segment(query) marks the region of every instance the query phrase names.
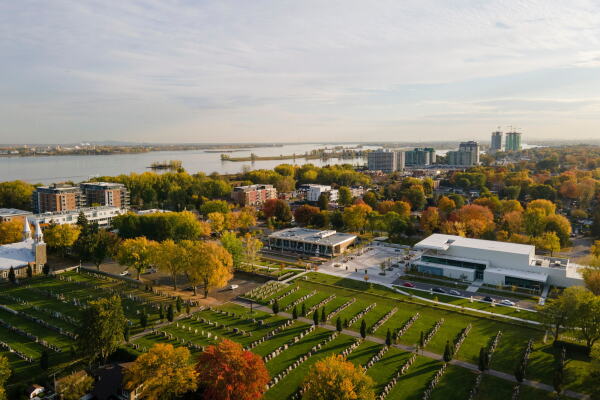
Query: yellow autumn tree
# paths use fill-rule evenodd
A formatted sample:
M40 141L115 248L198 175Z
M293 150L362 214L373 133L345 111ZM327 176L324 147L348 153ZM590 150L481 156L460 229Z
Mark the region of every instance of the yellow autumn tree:
M13 243L21 241L22 237L22 232L24 227L23 223L17 220L2 222L0 224L0 245Z
M233 276L233 262L231 254L223 247L219 244L215 242L194 241L184 240L180 244L184 250L184 257L185 263L184 270L190 282L194 289L194 295L197 295L196 286L203 286L204 292L204 298L208 297L208 293L211 288L219 288L224 287Z
M124 385L127 390L138 390L140 399L170 399L197 389L197 377L190 351L185 347L174 347L170 344L163 344L157 343L147 353L141 354L131 366L125 370L124 379Z
M47 228L44 232L44 237L46 242L49 246L60 250L63 257L67 248L72 246L77 240L80 234L80 227L76 225L62 224L64 225L53 225Z
M373 389L373 381L361 368L356 368L354 364L345 360L341 355L333 355L317 362L312 366L304 380L303 386L305 390L302 399L307 400L374 400L375 396Z
M137 279L140 280L140 274L150 267L154 260L155 250L158 245L158 243L143 237L138 237L131 239L126 239L121 243L117 252L117 261L121 264L134 268L137 272Z

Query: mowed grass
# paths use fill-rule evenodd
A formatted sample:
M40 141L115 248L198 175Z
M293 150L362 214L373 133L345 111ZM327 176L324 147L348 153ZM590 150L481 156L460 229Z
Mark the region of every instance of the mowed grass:
M516 384L504 380L487 374L486 373L483 377L476 400L503 400L510 399L514 388ZM522 385L519 398L529 400L548 400L555 399L551 392L541 390ZM471 382L474 382L475 378L474 376Z
M407 361L410 356L410 353L391 347L378 362L374 363L372 367L368 369L367 373L373 380L375 382L374 389L376 393L380 393L395 374L398 369Z
M401 400L420 400L424 391L426 386L437 371L441 367L442 363L438 361L419 356L408 370L399 380L397 384L392 390L387 398L388 399Z

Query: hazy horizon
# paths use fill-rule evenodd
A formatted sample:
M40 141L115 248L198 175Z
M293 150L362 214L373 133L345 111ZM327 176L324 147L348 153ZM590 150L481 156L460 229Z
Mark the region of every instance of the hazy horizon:
M382 1L371 4L359 1L227 1L211 3L180 0L117 2L55 0L51 2L22 1L0 3L0 49L4 58L0 66L0 143L67 143L111 141L160 143L347 143L456 141L470 139L486 142L498 126L506 132L512 126L523 132L524 143L545 140L591 141L600 136L600 3L589 1L459 1Z

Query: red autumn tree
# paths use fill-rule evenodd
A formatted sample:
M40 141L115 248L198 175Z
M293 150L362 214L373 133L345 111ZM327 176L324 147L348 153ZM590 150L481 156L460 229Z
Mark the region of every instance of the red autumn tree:
M312 206L308 205L303 205L299 207L294 211L294 216L295 220L298 224L305 225L310 224L313 218L322 211L317 207Z
M249 351L245 351L240 344L225 339L215 346L210 346L198 357L197 369L200 387L204 387L203 398L214 400L253 400L261 398L270 379L269 374L261 357Z

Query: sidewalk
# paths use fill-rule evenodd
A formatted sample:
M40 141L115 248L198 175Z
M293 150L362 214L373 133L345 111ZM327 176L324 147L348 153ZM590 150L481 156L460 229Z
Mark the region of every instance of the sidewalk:
M510 382L515 385L517 382L514 375L491 369L484 372L485 373ZM530 380L524 380L522 384L528 386L549 392L555 391L552 386L541 382ZM453 359L450 364L469 369L473 371L478 371L478 366L469 362ZM566 390L562 395L577 399L588 400L590 396L577 392ZM443 360L442 355L431 352L425 350L418 353L422 356L436 360ZM414 352L416 347L400 344L394 344L393 347L409 352ZM364 340L380 344L386 344L384 339L372 336L367 336ZM253 308L265 312L273 314L271 308L254 303ZM353 337L360 338L360 333L352 330L343 329L341 333ZM249 302L243 299L238 298L232 302L250 309ZM328 324L322 324L318 326L332 331L337 330L335 326ZM298 320L306 323L313 324L313 320L299 316ZM292 318L291 314L279 311L278 315L287 318Z

